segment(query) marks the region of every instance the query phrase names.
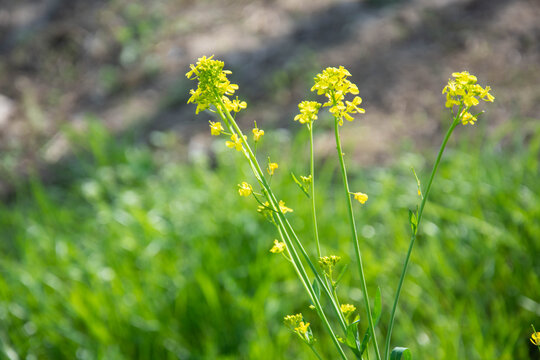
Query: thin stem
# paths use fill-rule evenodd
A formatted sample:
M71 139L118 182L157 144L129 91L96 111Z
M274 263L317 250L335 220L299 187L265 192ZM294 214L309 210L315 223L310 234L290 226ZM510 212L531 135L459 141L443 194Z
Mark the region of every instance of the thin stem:
M309 346L317 358L317 359L322 360L322 358L318 353L314 347L313 345L309 345Z
M228 127L232 126L243 143L246 149L245 154L249 161L253 171L259 182L263 188L270 195L269 201L280 215L280 218L288 232L292 234L296 244L299 248L302 254L320 285L333 304L333 308L340 322L340 324L344 332L346 331L346 323L339 308L336 304L328 287L321 277L292 227L284 215L278 210L279 208L278 201L269 186L257 160L250 148L249 144L244 138L242 132L230 114L225 108L221 101L221 108L217 108L218 112Z
M320 259L321 255L320 244L318 230L317 218L316 214L315 195L315 185L314 162L314 155L313 132L313 123L308 125L310 137L310 164L311 186L311 194L312 216L313 230L316 243L317 254Z
M417 232L422 218L423 211L429 195L433 181L436 172L446 145L452 133L459 122L459 119L461 111L458 112L446 134L440 148L430 176L426 190L417 214L416 230L412 233L410 242L396 292L390 318L389 326L385 343L385 359L389 359L390 353L390 344L397 306L399 300L400 294L414 245L417 236Z
M285 241L294 264L297 269L303 284L308 292L311 299L315 305L318 313L321 318L342 358L346 360L347 358L341 347L333 330L325 314L306 273L286 230L288 228L292 229L288 223L286 228L283 221L285 218L279 207L278 201L273 194L259 164L248 143L244 138L242 132L230 114L225 108L220 99L220 105L217 109L220 116L225 122L227 126L235 131L243 143L245 149L244 152L259 182L265 191L265 195L278 215L279 225L284 230L283 232L286 236L282 237ZM333 300L328 290L324 285L320 277L305 251L301 245L296 235L294 237L297 244L300 244L303 256L305 257L319 282L332 301ZM338 314L340 310L334 307Z
M374 328L374 324L372 316L371 309L369 302L369 297L363 267L361 254L353 211L350 193L345 165L343 155L339 132L339 119L335 116L335 133L336 143L340 165L343 181L345 194L347 201L348 214L355 251L356 258L360 275L360 283L363 294L366 313L368 320L368 324L373 340L373 346L378 360L381 360L381 357Z

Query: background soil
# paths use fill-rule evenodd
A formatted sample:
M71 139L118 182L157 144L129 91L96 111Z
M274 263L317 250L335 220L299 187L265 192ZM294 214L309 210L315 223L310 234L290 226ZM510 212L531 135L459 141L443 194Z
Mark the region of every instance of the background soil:
M291 120L297 110L296 104L307 96L313 75L324 67L343 65L350 70L364 100L366 115L349 125L345 140L355 144L355 160L364 165L385 163L405 144L421 149L438 142L448 120L441 91L451 72L466 70L477 75L481 85L491 85L496 101L479 124L489 132L500 124L511 122L538 122L540 109L540 2L533 0L444 0L372 1L330 0L218 1L158 0L150 2L119 0L106 1L58 0L38 1L24 0L0 2L0 160L1 194L8 194L15 184L36 171L48 180L58 178L58 165L70 160L69 130L84 131L88 118L98 119L119 136L134 135L141 141L148 141L156 131L174 131L178 136L178 146L183 157L188 160L191 153L209 148L208 115L194 116L194 107L186 104L188 90L193 86L184 76L189 64L201 56L215 54L233 71L232 81L240 85L239 96L250 104L239 120L247 126L255 119L262 128L298 128ZM317 135L319 157L332 149L332 136L322 126Z

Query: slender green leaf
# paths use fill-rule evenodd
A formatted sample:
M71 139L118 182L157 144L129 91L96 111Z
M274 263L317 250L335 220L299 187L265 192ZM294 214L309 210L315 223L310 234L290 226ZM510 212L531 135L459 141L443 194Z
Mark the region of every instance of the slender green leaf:
M392 351L390 356L390 360L411 360L412 356L410 350L407 348L399 347L395 347Z
M297 179L293 172L291 172L291 177L292 177L294 181L302 191L309 199L310 197L310 196L306 188L302 182Z
M374 327L378 326L382 313L382 298L380 289L378 286L377 291L375 298L375 302L374 306L372 310L372 316L374 320ZM369 331L369 326L365 333L362 341L360 347L360 356L364 353L371 338L371 335Z

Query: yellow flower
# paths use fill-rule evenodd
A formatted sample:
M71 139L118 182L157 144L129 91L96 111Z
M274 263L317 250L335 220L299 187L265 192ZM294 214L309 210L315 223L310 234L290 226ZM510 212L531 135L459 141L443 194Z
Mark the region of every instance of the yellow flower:
M310 323L308 322L304 323L302 320L294 330L300 335L302 336L306 336L307 334Z
M330 269L334 267L341 259L341 257L336 255L329 255L331 256L327 256L321 257L319 259L319 265L324 269Z
M451 74L455 79L449 79L448 84L443 88L442 93L446 95L446 102L445 106L448 108L452 108L455 106L461 106L465 109L461 114L461 120L464 125L473 124L478 118L467 111L472 107L479 104L479 98L487 102L493 102L495 98L488 92L492 89L488 86L484 88L478 84L476 76L470 74L466 71Z
M466 111L462 114L461 119L461 120L463 124L464 125L470 124L475 125L473 124L477 121L477 117Z
M275 253L281 253L286 249L285 244L284 242L280 242L276 239L275 241L274 239L274 244L272 248L271 247L270 252Z
M244 196L246 197L252 194L253 190L252 191L252 186L246 182L242 182L242 184L239 184L238 187L239 187L238 191L240 196Z
M317 95L325 95L328 100L323 106L330 106L330 111L338 122L339 126L343 124L343 117L349 121L355 120L350 114L361 113L365 113L364 109L357 106L361 104L362 100L359 96L353 97L353 101L344 101L347 94L357 95L359 92L357 86L346 78L352 75L342 65L338 68L330 67L324 70L314 78L315 84L310 91L317 91Z
M216 136L220 135L224 130L221 123L219 122L214 122L210 121L211 135Z
M187 103L193 103L197 104L196 113L208 109L212 106L219 107L221 102L225 103L225 108L229 111L239 111L247 106L246 103L237 99L232 101L226 96L232 96L239 86L235 84L231 84L227 77L232 72L228 70L223 70L224 65L223 61L213 60L213 56L208 57L204 56L197 60L196 65L190 64L190 71L186 72L186 77L191 80L198 80L198 88L190 90L190 97Z
M358 193L353 193L354 198L360 202L362 204L364 204L368 199L368 195L365 194L360 192L356 192Z
M300 312L299 314L292 315L288 315L284 317L284 324L288 327L293 330L297 327L299 326L300 322L302 322L303 318L303 316Z
M242 146L242 142L239 137L235 134L234 133L231 137L231 140L233 141L226 141L226 146L230 148L234 148L238 151L242 151L243 147ZM246 136L244 136L244 139L246 139Z
M268 165L268 166L267 170L270 175L273 175L275 170L276 169L278 168L278 164L276 163L272 163L271 161Z
M318 118L317 114L321 105L320 103L313 101L302 101L298 106L301 113L295 116L294 121L298 121L302 124L310 124Z
M264 130L261 130L256 127L252 130L255 142L258 142L260 139L264 134Z
M280 200L279 202L279 206L280 210L283 214L285 214L289 212L293 212L293 209L286 207L284 201Z
M341 311L343 314L346 319L356 311L356 307L350 304L342 304L340 307Z
M234 111L235 112L239 112L247 107L247 103L244 101L239 100L237 96L236 99L235 99L231 101L227 96L223 96L222 99L223 103L228 112Z
M540 346L540 332L534 332L531 336L530 341L535 345Z
M310 174L309 176L305 177L307 176L300 176L300 177L303 182L308 184L311 183L312 179L312 177Z

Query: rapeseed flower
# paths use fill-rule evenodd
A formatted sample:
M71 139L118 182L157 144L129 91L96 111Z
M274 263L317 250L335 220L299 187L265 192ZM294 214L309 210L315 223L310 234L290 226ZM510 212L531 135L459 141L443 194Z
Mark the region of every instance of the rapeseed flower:
M534 345L539 346L540 346L540 332L534 332L531 336L530 340Z
M258 129L256 126L252 131L253 133L255 143L256 142L258 142L264 134L264 130Z
M267 170L269 174L269 175L273 175L275 170L279 167L277 163L275 163L269 162Z
M220 135L224 130L223 126L222 126L221 122L215 122L209 121L211 130L211 135L216 136Z
M368 195L360 192L356 192L358 193L353 193L354 198L360 202L362 204L364 204L368 199Z
M349 317L354 314L355 310L356 312L356 308L354 305L348 304L342 304L340 307L341 313L342 311L343 315L347 321L348 323L349 321Z
M190 64L190 71L186 72L186 77L191 80L198 80L198 88L190 90L190 97L187 103L193 103L197 104L196 113L210 108L211 106L218 107L223 103L228 111L233 111L237 112L242 109L246 108L247 104L237 98L231 101L228 97L233 95L236 90L238 90L238 85L231 83L227 78L232 72L228 70L223 70L224 62L218 60L214 60L213 55L208 58L204 56L198 59L196 65Z
M293 315L288 315L284 317L284 324L301 338L305 342L308 344L312 344L314 341L314 339L309 328L310 323L304 321L303 316L301 313Z
M320 257L319 260L319 265L324 269L332 269L341 259L341 257L336 255L331 255L329 256Z
M253 190L251 185L246 182L242 182L242 184L239 184L238 187L239 187L238 191L240 196L244 196L246 197L252 194Z
M476 76L470 74L466 71L453 73L452 76L456 79L449 79L448 84L443 88L442 93L446 95L446 102L445 106L448 108L452 108L455 106L459 106L465 108L460 117L463 125L474 124L478 117L473 115L469 111L470 108L479 104L479 99L489 102L493 102L495 98L488 92L492 89L488 86L484 88L478 84Z
M302 124L310 124L318 118L318 112L321 106L321 104L317 102L313 101L302 101L298 106L301 113L295 116L294 121L298 121Z
M285 243L283 242L281 242L276 239L275 238L273 247L270 250L270 252L275 253L282 253L285 249Z
M280 210L283 214L285 214L289 212L293 212L293 209L286 207L284 201L280 200L279 202L279 206Z
M348 80L347 77L351 76L350 72L342 66L338 68L330 67L326 69L321 73L316 75L314 85L310 91L317 91L317 95L325 95L328 100L323 106L330 106L329 110L334 116L340 125L343 125L343 117L349 121L355 120L350 114L361 113L366 113L363 108L357 107L363 102L359 96L355 96L352 101L344 101L347 94L357 95L359 93L358 88L355 84Z
M226 141L226 146L230 148L234 148L238 151L242 151L243 147L242 145L242 141L240 139L237 135L238 134L234 134L232 135L231 136L231 141ZM244 136L244 139L246 139L246 136Z

